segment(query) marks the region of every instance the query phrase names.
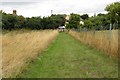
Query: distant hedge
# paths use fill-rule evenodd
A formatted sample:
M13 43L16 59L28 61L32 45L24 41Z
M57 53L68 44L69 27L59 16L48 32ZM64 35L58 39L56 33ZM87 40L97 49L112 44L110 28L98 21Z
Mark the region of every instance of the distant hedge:
M9 30L20 29L24 28L29 29L37 29L35 30L44 29L55 29L59 27L59 26L63 26L65 23L65 15L52 15L49 17L42 17L44 18L38 17L26 18L20 15L20 16L17 15L7 14L3 12L1 12L2 14L2 29Z

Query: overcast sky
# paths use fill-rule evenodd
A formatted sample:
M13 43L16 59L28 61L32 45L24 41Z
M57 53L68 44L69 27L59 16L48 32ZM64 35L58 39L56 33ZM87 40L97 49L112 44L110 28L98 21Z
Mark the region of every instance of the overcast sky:
M17 10L17 14L20 15L22 15L26 17L39 16L50 16L51 14L51 10L53 10L53 14L67 14L74 13L81 14L81 15L86 13L90 15L91 16L98 13L106 13L105 10L104 10L107 5L113 2L120 1L120 0L1 0L0 3L0 10L2 9L4 12L8 13L12 13L13 8L14 9Z

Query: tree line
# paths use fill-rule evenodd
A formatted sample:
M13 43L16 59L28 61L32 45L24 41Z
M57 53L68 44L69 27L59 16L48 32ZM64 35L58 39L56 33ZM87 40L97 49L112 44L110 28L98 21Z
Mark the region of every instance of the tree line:
M4 12L0 11L0 14L2 14L2 22L0 22L1 26L2 24L2 29L10 30L19 29L25 28L26 29L34 29L38 30L43 29L56 29L60 26L64 26L65 25L67 29L72 29L70 28L79 29L94 29L98 30L105 29L109 29L111 24L111 27L114 29L118 29L120 26L120 2L115 2L113 3L112 3L106 6L105 10L109 13L105 14L100 14L102 13L93 16L91 17L90 18L88 14L85 14L82 15L71 13L69 19L70 20L66 20L66 16L65 14L63 15L59 15L61 14L55 15L55 14L50 16L41 18L42 17L36 17L26 18L20 15L21 16L17 15L7 14ZM84 23L85 24L81 24L80 21L83 21Z
M59 27L59 26L63 26L65 23L65 15L59 15L61 14L56 15L52 15L48 17L42 17L44 18L39 17L35 17L27 18L29 17L26 18L21 15L20 16L11 14L6 14L6 13L1 11L0 13L2 14L2 29L5 30L3 29L8 30L21 29L25 28L23 29L33 29L31 30L36 29L36 30L45 29L55 29Z
M116 2L112 3L106 6L105 10L109 13L105 14L102 14L100 13L91 17L90 18L88 14L78 15L80 14L72 14L74 13L70 14L70 18L68 22L66 23L66 27L70 29L72 28L77 29L91 29L89 30L93 29L98 30L104 29L104 30L108 29L106 30L110 29L110 25L111 27L111 29L116 29L120 28L120 2ZM84 25L82 24L80 24L81 18L84 23Z

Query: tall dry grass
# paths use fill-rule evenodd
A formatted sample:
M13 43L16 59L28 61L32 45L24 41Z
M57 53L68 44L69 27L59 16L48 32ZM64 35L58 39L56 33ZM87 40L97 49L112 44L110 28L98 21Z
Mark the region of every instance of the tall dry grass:
M94 31L83 32L79 32L73 31L72 30L68 33L71 35L82 42L86 44L90 44L89 45L98 49L105 52L106 53L111 56L118 56L118 30L116 30L108 31L110 30L106 31L98 31L94 32Z
M56 36L57 36L58 32L56 31L50 30L52 31L47 30L45 31L32 31L25 33L21 33L17 34L12 32L13 33L8 33L2 36L2 58L3 71L2 69L3 73L3 77L14 77L20 73L23 69L27 68L28 62L36 57L37 57L38 54L42 51L53 41Z

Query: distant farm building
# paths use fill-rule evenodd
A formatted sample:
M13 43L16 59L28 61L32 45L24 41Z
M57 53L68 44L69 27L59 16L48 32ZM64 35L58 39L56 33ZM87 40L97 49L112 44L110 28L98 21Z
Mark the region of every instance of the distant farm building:
M84 25L84 22L82 21L80 21L80 25Z
M65 20L66 18L65 27L68 23L69 24L70 15L66 15L66 16ZM84 20L81 18L79 23L80 25L84 25Z
M64 19L69 20L70 16L71 15L66 15L66 18Z
M69 22L70 15L66 15L65 20L66 20L65 25L66 26Z

